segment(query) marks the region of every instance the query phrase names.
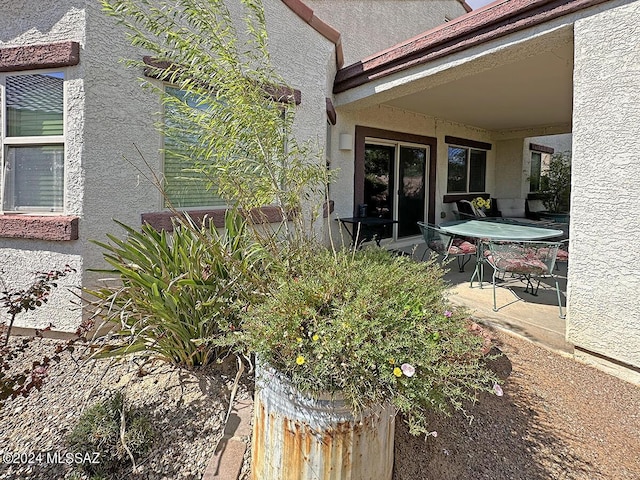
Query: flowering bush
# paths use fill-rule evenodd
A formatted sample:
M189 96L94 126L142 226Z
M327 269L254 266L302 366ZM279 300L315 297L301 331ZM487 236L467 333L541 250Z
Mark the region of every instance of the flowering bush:
M491 207L491 199L485 199L482 197L475 197L471 202L475 209L484 209L489 210Z
M483 364L482 339L473 333L463 311L456 310L445 301L443 271L434 262L418 263L406 257L397 257L381 249L337 253L319 247L293 258L288 271L275 281L264 302L252 305L244 314L243 333L247 345L261 360L285 375L304 393L340 392L355 412L372 403L390 401L408 422L413 434L429 432L425 414L430 410L446 412L452 407L461 409L464 399L473 399L477 390L493 391L494 376Z

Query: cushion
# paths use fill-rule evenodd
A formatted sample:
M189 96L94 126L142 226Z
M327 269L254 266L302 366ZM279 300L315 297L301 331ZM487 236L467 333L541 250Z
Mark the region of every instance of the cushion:
M534 257L515 256L511 257L498 257L496 261L495 256L491 255L487 258L490 263L495 264L498 269L506 272L524 275L543 275L548 273L548 268L542 261Z
M473 254L477 253L476 252L476 246L472 243L460 238L455 238L449 250L449 255Z
M508 217L517 218L525 218L525 199L521 198L497 198L496 200L498 209L501 213L502 217L510 218Z
M563 249L558 249L557 255L556 257L556 261L561 262L568 262L569 254L569 252Z
M474 208L470 201L464 200L460 200L456 202L456 207L457 205L458 212L469 215L473 216L477 215Z

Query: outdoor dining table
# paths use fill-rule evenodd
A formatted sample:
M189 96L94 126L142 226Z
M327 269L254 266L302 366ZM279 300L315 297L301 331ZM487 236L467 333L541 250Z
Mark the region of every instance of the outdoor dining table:
M360 244L364 241L372 239L376 242L377 246L380 246L380 242L383 233L386 226L392 225L399 222L397 220L375 217L345 217L335 219L340 222L350 236L352 241L352 245Z
M527 241L542 240L562 236L564 232L559 229L543 228L534 224L499 218L488 218L445 222L440 224L439 228L448 233L461 237L474 238L477 244L476 253L476 266L470 281L472 287L476 275L482 288L481 268L484 253L481 247L481 242L490 240Z

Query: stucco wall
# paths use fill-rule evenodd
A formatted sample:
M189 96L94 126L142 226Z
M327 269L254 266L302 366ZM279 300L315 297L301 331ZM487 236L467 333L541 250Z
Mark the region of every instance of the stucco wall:
M572 135L569 133L564 134L541 136L531 137L525 138L525 147L529 150L529 143L546 146L552 148L557 152L571 151L572 145Z
M639 34L640 2L635 2L575 22L575 40L572 189L571 234L568 296L569 314L567 321L567 339L577 346L640 368L640 303L637 298L640 270L637 260L640 256L640 171L638 126L640 122L640 53Z
M45 328L51 323L60 330L75 330L81 319L81 312L72 303L76 298L66 287L77 287L82 283L84 266L82 255L82 242L78 240L64 242L0 238L0 277L8 289L25 288L33 282L35 272L62 269L67 264L76 269L76 273L71 274L59 282L61 287L53 291L48 304L42 309L21 314L17 317L15 325ZM84 45L85 21L84 0L71 0L64 2L53 0L30 0L21 3L18 9L14 2L0 2L0 47L23 46L72 40ZM64 213L70 215L81 215L84 195L84 174L82 166L78 160L81 156L84 148L83 142L85 85L82 76L82 66L60 68L65 74L67 129L66 135L65 184L74 187L65 190ZM0 318L7 320L7 314L0 310Z
M313 9L316 16L329 24L340 32L346 66L430 29L445 22L445 17L452 19L467 13L458 0L306 0L306 4Z
M524 198L523 191L523 151L522 147L523 143L523 139L514 139L496 142L496 159L495 170L496 182L494 196L496 198Z
M78 270L61 284L92 286L101 276L86 269L104 266L101 249L89 241L93 239L105 241L107 233L121 235L122 231L112 220L116 219L133 226L140 226L140 213L161 210L161 193L144 177L150 167L159 173L161 165L161 139L153 125L162 106L154 94L141 88L142 71L124 67L123 59L139 59L145 53L128 45L123 30L101 12L99 2L80 0L27 0L17 9L12 2L0 2L0 47L73 40L80 43L80 64L66 69L67 109L67 137L65 164L65 215L79 215L79 240L63 242L49 242L34 240L0 238L0 248L2 277L10 287L23 287L31 281L33 272L71 265ZM278 0L267 0L265 7L273 62L288 83L302 92L302 100L296 118L296 134L300 140L312 139L320 147L324 146L326 129L326 101L335 69L335 49L333 44L314 30ZM16 326L43 328L54 322L57 330L74 331L83 316L71 303L77 297L60 287L45 308L19 318Z

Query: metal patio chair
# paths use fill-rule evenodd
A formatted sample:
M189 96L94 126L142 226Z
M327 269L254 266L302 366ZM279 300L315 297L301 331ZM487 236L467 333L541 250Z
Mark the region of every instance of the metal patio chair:
M536 295L542 278L552 278L555 283L560 318L565 318L562 308L561 296L557 277L553 274L560 242L528 241L488 241L489 250L486 260L494 269L492 278L494 311L498 311L496 300L496 278L507 273L520 277L526 284L525 292Z
M422 222L417 222L421 231L427 247L423 254L422 259L423 261L428 251L431 250L439 255L443 256L443 264L450 258L457 257L459 271L464 273L464 267L470 260L476 256L476 247L473 243L440 230L437 226Z

